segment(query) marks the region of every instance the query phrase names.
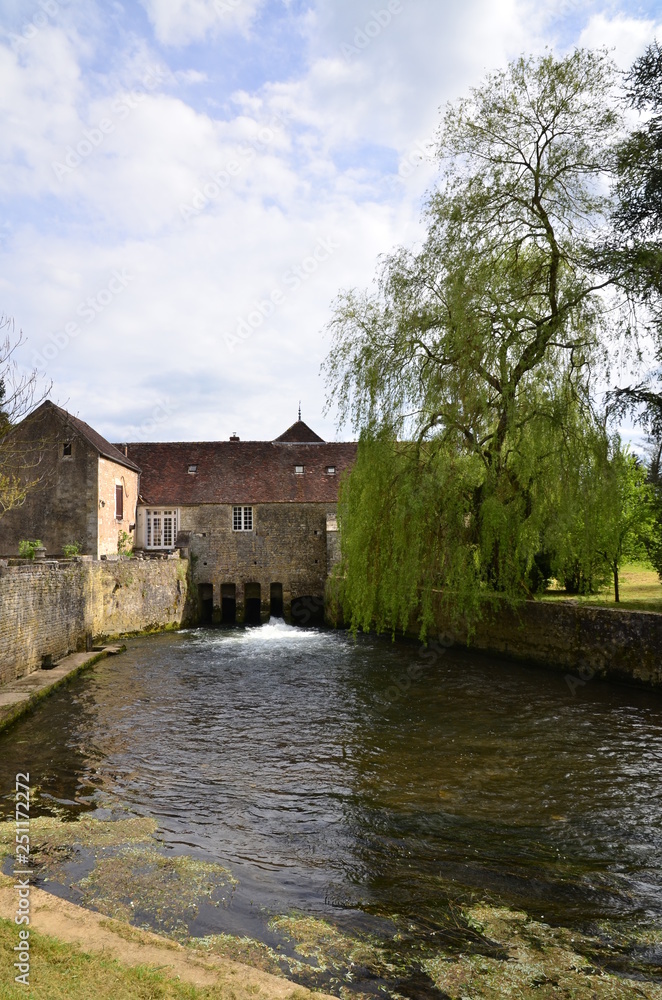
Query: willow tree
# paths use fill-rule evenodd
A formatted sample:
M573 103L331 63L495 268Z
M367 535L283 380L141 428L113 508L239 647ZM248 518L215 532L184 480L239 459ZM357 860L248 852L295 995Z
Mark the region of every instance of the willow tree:
M331 323L333 346L325 365L331 405L360 432L359 460L341 495L342 596L356 626L405 626L418 614L425 628L431 619L434 591L453 615L477 613L487 592L514 598L527 594L527 578L547 520L553 516L550 484L585 423L592 423L591 383L605 352L600 336L609 277L595 272L592 242L611 212L607 166L619 122L613 99L614 69L606 54L578 50L563 60L549 55L514 62L445 111L437 142L442 178L426 204L426 237L420 249L402 248L383 260L375 293L348 291L339 296Z

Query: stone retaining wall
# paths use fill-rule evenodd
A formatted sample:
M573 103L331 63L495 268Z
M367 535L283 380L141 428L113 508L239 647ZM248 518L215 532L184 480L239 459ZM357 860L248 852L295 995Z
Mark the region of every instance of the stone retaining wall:
M616 680L662 688L662 614L593 607L578 604L534 601L523 604L517 612L503 609L479 623L469 642L469 647L566 671L571 685L580 684L596 676ZM452 630L445 626L443 616L440 612L437 617L437 630L460 643L467 644L467 632L462 629Z
M122 559L93 561L89 559L27 562L11 565L6 561L0 563L0 685L41 667L46 656L56 661L71 652L83 649L93 641L106 637L181 626L184 619L187 596L187 561L174 558L155 560Z

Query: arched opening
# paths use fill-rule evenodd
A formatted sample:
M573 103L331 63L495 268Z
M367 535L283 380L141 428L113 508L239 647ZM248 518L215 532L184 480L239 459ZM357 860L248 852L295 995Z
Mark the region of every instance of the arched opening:
M283 587L281 583L272 583L270 589L270 614L272 617L283 618Z
M223 624L236 624L236 585L231 583L221 584L221 619Z
M259 583L245 583L245 590L244 620L246 624L260 624L261 620L261 587Z
M293 598L291 608L291 618L293 624L303 626L319 626L324 625L324 598L320 596L309 595Z
M213 615L213 585L209 583L198 584L199 620L200 624L209 625L212 623Z

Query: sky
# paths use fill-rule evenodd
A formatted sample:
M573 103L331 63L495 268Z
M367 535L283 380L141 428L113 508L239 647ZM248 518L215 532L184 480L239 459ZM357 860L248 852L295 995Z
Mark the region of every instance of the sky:
M328 325L335 298L342 289L371 287L380 255L421 240L424 197L438 173L431 150L442 108L510 59L551 48L559 55L577 46L609 46L617 63L626 69L662 28L662 1L486 0L0 0L0 313L12 317L25 339L17 357L26 370L36 368L53 399L113 441L164 440L273 439L295 421L300 400L303 419L328 441L350 437L324 409L326 390L319 368L330 348Z

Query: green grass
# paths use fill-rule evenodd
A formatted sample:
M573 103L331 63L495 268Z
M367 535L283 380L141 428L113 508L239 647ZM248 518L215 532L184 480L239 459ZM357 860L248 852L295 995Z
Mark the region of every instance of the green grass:
M592 595L571 595L560 589L550 589L540 598L545 601L559 602L570 600L577 603L595 606L654 612L662 613L662 584L657 573L650 564L642 562L623 564L619 573L620 601L617 605L614 599L613 582Z
M137 1000L219 1000L223 995L217 987L201 988L179 982L145 966L130 967L102 955L88 955L72 944L64 944L31 929L30 936L30 988L14 982L14 947L18 942L18 929L11 921L0 919L0 998L10 1000L20 997L30 1000Z

